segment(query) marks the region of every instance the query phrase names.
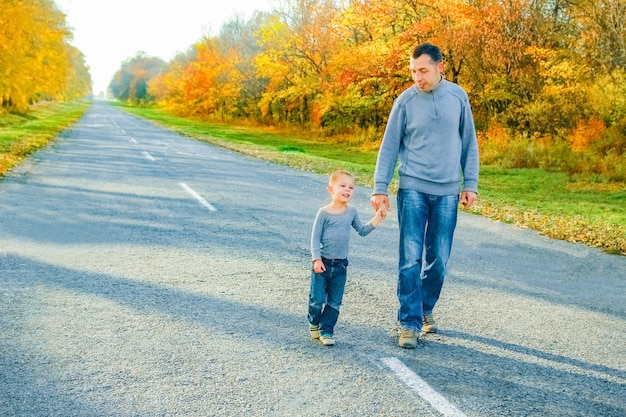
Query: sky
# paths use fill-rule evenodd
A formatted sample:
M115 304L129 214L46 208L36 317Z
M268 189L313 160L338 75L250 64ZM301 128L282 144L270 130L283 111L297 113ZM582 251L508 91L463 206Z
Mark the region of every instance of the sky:
M72 29L75 38L70 42L83 53L91 74L93 85L93 93L97 95L105 91L113 76L126 59L134 57L138 51L144 51L150 56L159 57L168 62L179 52L183 52L202 38L204 34L217 35L222 25L236 15L246 20L250 18L255 10L262 11L271 11L276 7L275 0L70 0L53 0L66 15L66 22Z

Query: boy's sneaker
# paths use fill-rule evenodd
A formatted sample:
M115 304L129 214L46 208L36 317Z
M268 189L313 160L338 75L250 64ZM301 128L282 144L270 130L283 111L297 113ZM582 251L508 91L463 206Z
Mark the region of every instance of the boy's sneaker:
M332 336L328 335L320 335L319 339L324 346L334 346L335 344L335 342Z
M416 347L418 338L418 332L410 329L402 329L399 339L399 346L408 349L412 349Z
M310 324L309 326L309 330L310 334L313 339L319 339L320 337L319 325L314 325Z
M436 333L438 330L438 326L432 314L424 314L422 330L423 333Z

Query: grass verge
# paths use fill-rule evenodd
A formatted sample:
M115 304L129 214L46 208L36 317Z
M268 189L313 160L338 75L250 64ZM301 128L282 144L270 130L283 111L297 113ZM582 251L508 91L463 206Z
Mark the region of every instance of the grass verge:
M47 145L62 131L76 122L90 106L90 102L85 101L64 102L66 103L48 102L36 105L26 114L0 113L0 177L4 175L23 160L26 156Z

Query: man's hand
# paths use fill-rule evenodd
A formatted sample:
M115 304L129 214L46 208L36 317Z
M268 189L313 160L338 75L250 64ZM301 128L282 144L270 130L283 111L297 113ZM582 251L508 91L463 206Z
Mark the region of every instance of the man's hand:
M470 191L462 191L460 195L459 203L464 206L464 208L468 209L469 208L473 205L477 198L477 193Z
M388 196L383 194L376 194L371 197L370 201L373 208L377 213L380 209L387 211L391 210L390 209L390 205Z
M324 265L321 259L315 259L317 260L313 261L313 268L315 273L322 273L326 270Z

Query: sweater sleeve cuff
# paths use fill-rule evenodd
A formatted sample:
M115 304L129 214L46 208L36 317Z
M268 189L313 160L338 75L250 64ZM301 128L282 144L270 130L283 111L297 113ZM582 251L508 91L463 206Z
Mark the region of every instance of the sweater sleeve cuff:
M471 191L477 193L478 193L478 181L465 180L463 188L463 191Z
M388 195L388 185L383 183L376 183L373 190L372 195L382 194L383 195Z

